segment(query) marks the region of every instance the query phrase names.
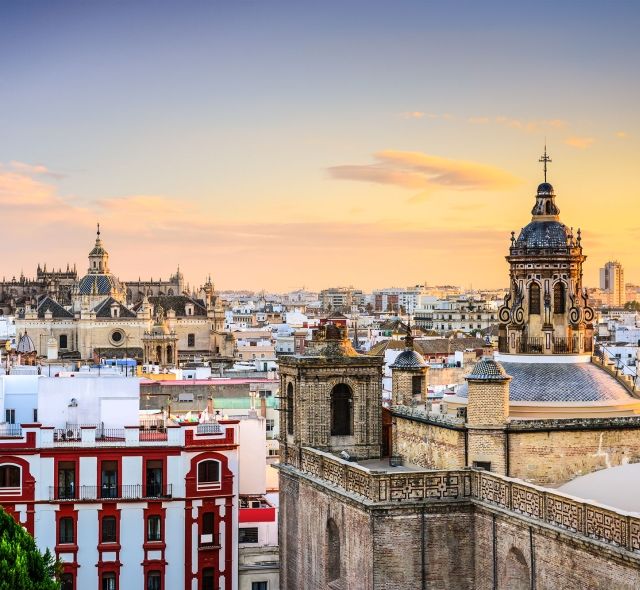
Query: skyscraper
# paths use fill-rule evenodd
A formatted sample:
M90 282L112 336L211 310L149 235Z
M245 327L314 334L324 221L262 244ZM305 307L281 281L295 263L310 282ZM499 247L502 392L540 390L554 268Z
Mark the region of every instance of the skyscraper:
M609 295L608 300L611 305L617 307L622 307L625 303L626 299L623 266L617 261L608 261L600 271L600 288Z

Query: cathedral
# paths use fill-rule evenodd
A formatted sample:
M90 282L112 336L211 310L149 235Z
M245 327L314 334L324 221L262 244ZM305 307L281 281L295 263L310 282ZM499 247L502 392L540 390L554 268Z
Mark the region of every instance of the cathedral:
M615 373L604 356L594 355L592 312L582 281L582 234L561 223L554 188L547 182L545 153L545 180L537 189L530 223L512 237L507 258L510 268L510 290L500 311L499 351L479 361L455 396L448 397L435 411L425 403L430 370L407 333L404 350L392 364L392 407L381 407L382 356L356 354L340 326L320 326L305 354L283 357L280 364L281 396L280 533L282 586L285 590L436 589L568 589L601 588L631 589L640 587L640 518L621 509L566 494L560 487L589 473L640 461L640 402L633 382Z
M168 283L148 281L122 283L110 270L108 253L103 244L98 226L95 243L88 255L88 267L85 275L78 279L75 269L66 273L54 273L44 285L30 286L9 288L8 305L22 305L15 310L16 331L20 336L28 335L36 354L51 359L88 359L133 357L145 363L169 367L182 361L196 358L221 361L233 357L235 346L233 336L224 330L224 311L210 278L197 295L188 293L179 269Z

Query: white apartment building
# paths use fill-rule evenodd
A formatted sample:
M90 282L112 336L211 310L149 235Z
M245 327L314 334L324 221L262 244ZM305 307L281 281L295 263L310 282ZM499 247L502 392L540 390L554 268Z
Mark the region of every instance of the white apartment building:
M421 298L421 307L416 309L413 316L416 325L425 329L434 331L441 335L454 331L458 331L467 333L479 331L496 325L498 321L497 314L501 301L497 300L479 300L469 299L435 300L428 296Z

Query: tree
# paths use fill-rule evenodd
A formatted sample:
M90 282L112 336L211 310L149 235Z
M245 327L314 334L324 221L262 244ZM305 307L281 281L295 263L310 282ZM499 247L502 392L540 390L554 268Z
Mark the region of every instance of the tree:
M625 310L640 311L640 302L634 300L634 301L627 302L623 305Z
M38 551L33 537L8 514L0 506L0 590L59 590L60 584L56 580L57 565L48 549L42 554Z

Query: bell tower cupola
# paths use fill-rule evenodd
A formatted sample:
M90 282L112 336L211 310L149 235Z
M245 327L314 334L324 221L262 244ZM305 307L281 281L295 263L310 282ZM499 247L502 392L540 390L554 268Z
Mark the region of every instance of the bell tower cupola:
M108 274L109 270L108 261L109 257L108 253L103 246L101 239L100 225L98 222L97 227L97 231L95 244L88 257L89 259L89 265L88 274Z

